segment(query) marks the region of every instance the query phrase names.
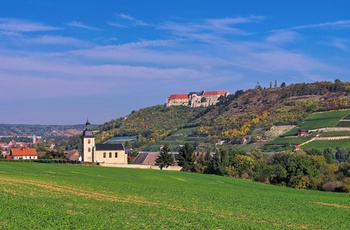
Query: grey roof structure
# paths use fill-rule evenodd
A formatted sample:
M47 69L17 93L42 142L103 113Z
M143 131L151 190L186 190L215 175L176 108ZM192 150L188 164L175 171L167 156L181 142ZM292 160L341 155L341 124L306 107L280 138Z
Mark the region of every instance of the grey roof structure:
M108 151L121 150L125 150L123 144L95 144L96 151L101 151L105 150Z
M190 92L189 95L197 94L195 95L199 96L202 96L204 92L205 91L200 91L198 92Z

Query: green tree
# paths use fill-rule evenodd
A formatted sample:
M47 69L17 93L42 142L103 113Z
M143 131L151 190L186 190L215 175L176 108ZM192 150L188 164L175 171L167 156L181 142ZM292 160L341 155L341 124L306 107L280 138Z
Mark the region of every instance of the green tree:
M255 89L260 90L262 90L262 88L259 82L258 82L255 88Z
M193 172L194 170L194 164L196 159L194 154L194 150L193 148L189 143L185 143L185 145L184 146L180 148L178 156L178 165L182 167L181 171L186 171Z
M328 164L330 164L334 163L335 156L334 156L332 148L329 147L329 148L324 149L323 154L323 155L326 160Z
M344 148L340 147L336 147L336 149L335 158L340 162L345 162L347 160L348 154L346 150Z
M166 168L172 165L174 165L174 159L172 155L173 154L169 154L170 150L168 146L166 144L161 150L159 155L156 161L155 165L158 165L160 168L161 171L165 166Z

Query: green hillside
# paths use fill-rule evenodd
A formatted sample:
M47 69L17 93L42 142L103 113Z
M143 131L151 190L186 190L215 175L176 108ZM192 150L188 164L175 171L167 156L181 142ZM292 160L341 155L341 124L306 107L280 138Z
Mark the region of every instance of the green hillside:
M291 189L231 178L190 173L167 171L107 168L92 166L53 165L33 163L0 161L0 208L1 212L0 221L2 229L348 229L350 204L349 194L332 193Z
M339 122L340 118L346 115L342 114L337 117L329 117L322 120L309 118L303 123L304 119L314 112L331 111L350 108L350 83L337 80L333 82L321 82L292 84L283 88L278 88L239 90L226 97L221 97L217 105L204 108L191 108L184 106L177 106L167 107L159 105L133 111L130 115L107 122L96 129L97 142L104 142L115 136L137 136L136 140L131 143L127 143L127 147L131 147L136 150L157 150L161 144L167 144L173 149L180 144L188 142L196 146L202 146L202 151L213 151L218 140L222 140L228 145L234 145L248 150L262 146L266 141L265 134L272 126L293 125L307 129L325 126L336 126L338 121L338 126L345 127L350 126L350 122L346 120ZM242 138L248 140L245 144L241 145Z

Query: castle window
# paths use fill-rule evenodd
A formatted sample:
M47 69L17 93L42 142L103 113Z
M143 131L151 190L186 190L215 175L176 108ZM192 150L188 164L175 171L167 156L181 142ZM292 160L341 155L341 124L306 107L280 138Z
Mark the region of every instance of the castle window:
M118 158L118 154L119 153L115 152L115 158Z
M91 139L88 139L88 143L89 145L91 141L89 140Z
M91 152L91 148L89 146L88 151L89 152Z
M106 158L106 152L103 153L103 158Z
M109 156L109 158L112 158L112 153L110 151Z

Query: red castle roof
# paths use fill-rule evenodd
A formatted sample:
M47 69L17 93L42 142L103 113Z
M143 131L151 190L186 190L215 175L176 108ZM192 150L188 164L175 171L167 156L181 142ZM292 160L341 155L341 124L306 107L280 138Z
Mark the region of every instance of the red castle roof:
M205 95L224 95L228 92L224 90L219 90L217 91L206 91L202 94Z
M168 95L168 99L188 99L188 94L174 94L169 96Z

